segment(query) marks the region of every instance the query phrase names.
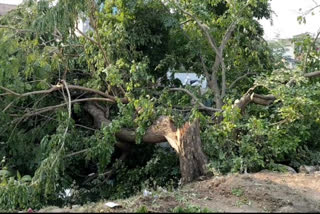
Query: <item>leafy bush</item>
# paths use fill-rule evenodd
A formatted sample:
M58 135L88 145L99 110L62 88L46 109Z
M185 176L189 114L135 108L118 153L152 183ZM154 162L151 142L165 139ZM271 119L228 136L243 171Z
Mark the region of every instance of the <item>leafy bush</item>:
M247 108L246 113L242 116L238 110L233 107L232 102L224 106L223 119L221 123L206 127L202 134L202 140L204 143L204 149L209 156L211 169L215 174L232 172L255 172L265 168L272 168L278 163L289 165L297 169L303 164L316 164L320 162L316 155L320 152L319 139L319 120L320 114L319 101L320 94L318 89L319 83L312 84L304 78L296 79L296 85L291 87L286 87L278 83L279 79L285 80L289 81L288 71L279 72L275 71L268 81L258 81L258 83L271 90L272 94L275 94L278 99L270 106L264 107L252 105ZM297 76L302 75L295 71Z
M42 201L32 185L30 185L31 180L31 176L25 176L21 177L19 172L17 172L17 178L13 177L8 177L4 175L2 176L0 186L0 209L4 211L13 211L21 209L24 210L30 208L30 207L37 208L41 207Z
M114 163L112 168L114 171L113 175L107 182L104 176L99 176L88 183L84 185L75 184L72 186L73 194L69 201L79 203L86 203L86 201L97 201L102 198L115 200L114 199L126 198L141 192L144 188L151 189L156 189L160 186L168 189L172 189L178 186L178 182L180 178L179 161L175 153L165 148L150 146L140 145L141 149L144 151L149 150L144 158L134 159L137 154L141 154L139 149L128 157L128 161L123 162L119 161Z

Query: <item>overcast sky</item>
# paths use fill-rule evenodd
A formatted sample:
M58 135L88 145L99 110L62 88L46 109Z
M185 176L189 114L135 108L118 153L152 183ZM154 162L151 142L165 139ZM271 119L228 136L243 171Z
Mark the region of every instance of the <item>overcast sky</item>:
M316 6L316 4L320 4L320 0L271 0L271 7L275 14L272 15L273 19L273 25L271 25L270 20L263 20L260 22L263 26L265 31L265 36L264 36L267 40L276 38L278 34L279 38L289 38L293 36L301 33L308 32L315 34L320 27L320 11L318 7L314 12L316 14L312 16L311 14L306 16L306 24L298 24L297 18L302 12L307 11L312 8ZM300 13L299 11L300 7L302 9Z
M293 36L301 33L308 32L315 34L320 27L320 8L317 9L314 16L310 15L307 16L307 24L298 24L297 17L301 12L299 14L299 7L303 11L307 11L308 9L313 8L316 4L320 4L320 0L271 0L271 8L276 13L272 15L273 19L273 25L271 25L270 20L261 20L260 22L263 26L265 30L265 39L269 40L274 39L278 36L280 38L289 38ZM22 0L0 0L0 3L17 4L22 2Z
M0 3L14 4L19 4L23 1L21 0L0 0Z

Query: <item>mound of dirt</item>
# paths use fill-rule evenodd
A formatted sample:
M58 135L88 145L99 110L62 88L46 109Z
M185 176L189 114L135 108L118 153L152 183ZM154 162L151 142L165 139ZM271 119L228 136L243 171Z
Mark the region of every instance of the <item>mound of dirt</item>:
M151 212L172 212L175 208L179 207L191 209L192 208L200 211L205 208L212 212L320 212L320 174L288 174L269 172L262 172L254 174L231 175L211 178L207 180L194 182L187 185L180 189L171 192L161 189L153 192L148 196L140 195L124 200L115 201L122 207L114 209L107 207L104 202L90 204L83 206L75 206L66 209L54 207L40 210L40 212L134 212L138 211Z
M255 173L257 174L235 175L212 179L194 184L190 189L197 189L204 196L211 196L213 202L202 204L214 210L230 212L303 212L320 212L320 174L314 174L310 175L304 174L291 174L269 173Z

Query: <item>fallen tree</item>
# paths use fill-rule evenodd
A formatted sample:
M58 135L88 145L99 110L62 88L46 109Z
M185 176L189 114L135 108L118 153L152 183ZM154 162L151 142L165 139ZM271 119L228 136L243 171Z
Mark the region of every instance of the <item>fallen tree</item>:
M180 161L180 167L183 183L187 183L207 173L207 158L203 152L201 143L199 121L188 122L181 128L176 128L174 124L170 118L162 116L155 121L153 125L148 128L142 139L142 143L159 143L167 141L176 152L178 154ZM104 112L92 103L87 103L85 107L86 109L94 119L95 126L99 128L110 125L111 121L106 118ZM134 130L122 129L115 134L119 140L128 143L136 143L136 134Z
M60 0L55 6L46 0L38 2L32 1L0 20L0 108L0 128L2 169L16 170L11 186L6 185L0 191L4 198L15 200L11 191L18 192L16 188L23 187L22 199L13 205L0 200L0 206L27 207L31 204L54 202L65 188L77 188L91 197L118 198L127 197L146 187L155 188L160 185L176 187L181 176L183 184L188 183L209 172L216 174L231 172L254 172L277 162L300 159L304 161L311 156L302 152L317 151L316 138L317 107L318 91L312 81L304 81L320 76L320 72L305 73L297 77L297 71L285 71L286 76L269 72L278 70L266 53L270 53L255 18L267 16L261 9L267 7L267 2L236 1L232 4L225 0L216 5L210 1L194 1L183 4L179 1L105 1L104 5L92 0ZM199 87L185 86L167 76L169 70L192 72L205 76L209 88L207 92ZM84 14L90 21L91 31L82 33L76 19ZM167 141L176 153L154 146ZM33 177L25 182L19 174ZM27 197L30 192L35 196L35 203ZM302 155L294 159L288 155L298 156L299 151ZM260 74L266 78L259 82Z

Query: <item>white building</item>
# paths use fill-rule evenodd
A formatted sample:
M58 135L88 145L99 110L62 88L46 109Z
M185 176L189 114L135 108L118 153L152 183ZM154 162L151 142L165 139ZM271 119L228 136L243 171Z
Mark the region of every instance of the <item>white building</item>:
M173 79L179 79L183 85L199 86L203 89L207 88L207 82L205 77L201 75L199 77L197 74L193 73L174 73ZM170 79L171 79L172 73L170 72L167 73L167 78Z

